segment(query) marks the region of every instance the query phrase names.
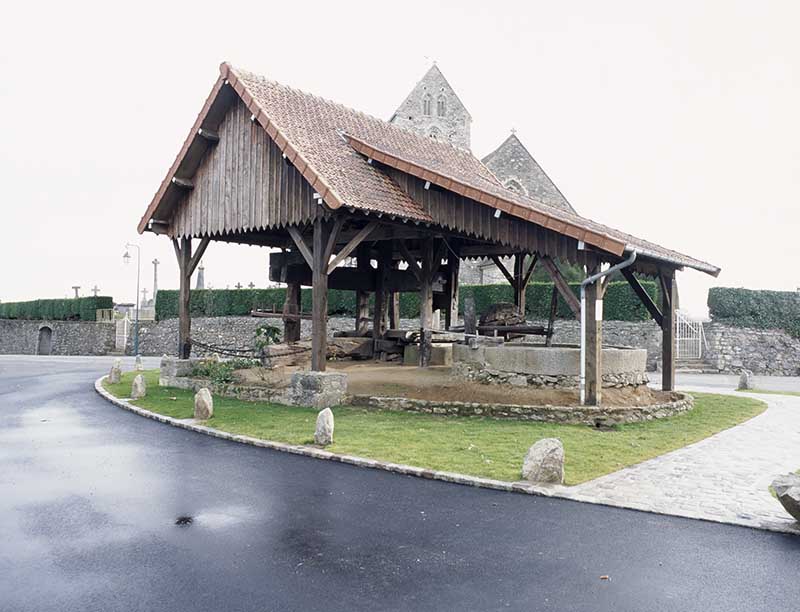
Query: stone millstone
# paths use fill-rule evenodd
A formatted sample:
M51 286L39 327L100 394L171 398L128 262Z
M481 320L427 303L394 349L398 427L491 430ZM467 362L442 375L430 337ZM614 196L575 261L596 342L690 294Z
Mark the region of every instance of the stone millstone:
M546 438L538 441L530 448L523 462L522 475L525 480L537 483L550 483L563 484L564 476L564 449L560 440L556 438Z
M144 370L141 357L140 355L136 355L135 360L134 370L137 371L142 371Z
M133 380L131 394L130 398L134 400L142 398L146 396L146 387L144 379L142 375L138 373Z
M523 325L526 323L525 318L514 304L508 303L497 303L490 306L480 317L480 325Z
M213 417L213 398L208 388L202 388L195 394L194 401L194 418L198 420L207 420Z
M778 477L772 483L772 488L780 502L786 510L796 521L800 522L800 475L796 474L787 474Z
M738 388L740 390L750 390L754 389L753 373L749 370L744 369L741 371Z
M121 360L118 358L114 360L114 362L109 373L108 382L111 384L117 384L121 382L121 377L122 373L121 368Z
M334 423L334 419L333 414L329 407L319 412L316 422L316 428L314 438L315 443L319 445L326 446L333 443Z

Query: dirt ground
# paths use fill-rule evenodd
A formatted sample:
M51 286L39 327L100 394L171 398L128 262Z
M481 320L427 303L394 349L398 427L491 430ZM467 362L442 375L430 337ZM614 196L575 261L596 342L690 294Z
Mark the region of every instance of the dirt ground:
M506 385L491 385L465 381L451 376L449 366L435 366L425 369L416 367L367 361L339 361L327 363L330 371L342 371L348 373L348 394L355 395L398 397L435 401L455 401L528 405L577 405L579 401L579 390L536 389ZM605 405L624 406L643 406L671 399L671 394L653 390L645 386L635 388L603 389L602 401ZM259 368L238 371L237 376L243 383L287 386L294 368L287 367L279 372L272 372Z

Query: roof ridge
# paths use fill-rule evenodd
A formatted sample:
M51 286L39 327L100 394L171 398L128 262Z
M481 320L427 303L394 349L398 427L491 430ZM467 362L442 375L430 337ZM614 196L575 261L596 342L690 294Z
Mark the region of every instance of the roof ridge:
M386 120L322 96L317 95L298 88L287 85L254 72L234 66L228 62L223 62L222 66L226 66L235 73L273 85L290 92L317 99L338 108L358 115L380 123L391 130L415 139L422 143L431 144L448 148L461 154L465 154L473 158L483 165L480 159L470 151L457 146L447 141L434 140L413 132L404 129L393 124Z

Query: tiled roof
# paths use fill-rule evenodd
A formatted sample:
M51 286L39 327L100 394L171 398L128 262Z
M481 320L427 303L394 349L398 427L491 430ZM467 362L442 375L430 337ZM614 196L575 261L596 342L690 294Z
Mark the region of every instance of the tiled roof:
M720 270L705 263L612 229L569 212L551 207L506 189L482 163L470 153L443 142L438 142L406 131L382 120L315 96L288 87L223 63L217 89L225 79L242 99L256 120L332 209L344 206L420 222L432 222L430 215L383 172L368 163L363 153L368 149L377 154L367 156L491 206L619 255L626 250L635 249L644 254L681 266L688 266L714 274ZM138 227L142 231L147 226L180 159L197 130L194 131Z

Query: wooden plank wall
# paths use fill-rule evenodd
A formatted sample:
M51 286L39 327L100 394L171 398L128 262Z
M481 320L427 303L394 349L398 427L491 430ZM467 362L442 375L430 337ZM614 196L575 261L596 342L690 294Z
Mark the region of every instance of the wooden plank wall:
M425 208L439 225L452 231L463 232L474 237L499 243L525 252L545 254L559 260L574 263L583 263L584 257L577 249L577 241L532 223L504 214L498 219L494 217L494 209L454 193L432 187L426 191L422 180L392 168L382 167L398 185Z
M313 197L313 189L295 168L282 159L282 153L261 127L250 121L250 113L238 97L228 111L219 128L220 141L207 152L192 180L195 186L179 201L169 234L174 237L216 235L232 232L267 229L312 221L321 212Z

